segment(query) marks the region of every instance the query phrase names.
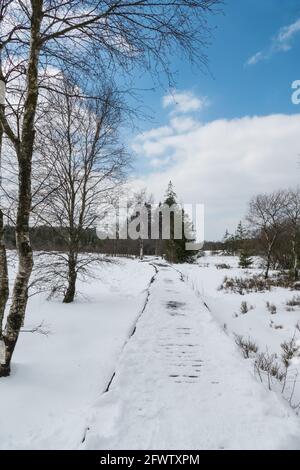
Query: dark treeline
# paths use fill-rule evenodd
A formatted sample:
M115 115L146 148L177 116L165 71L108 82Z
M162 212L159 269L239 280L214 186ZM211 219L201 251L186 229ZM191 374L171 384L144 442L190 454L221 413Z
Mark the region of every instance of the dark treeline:
M80 252L85 252L111 255L140 256L140 240L125 240L100 240L97 235L95 228L83 230L80 237ZM58 227L39 226L30 228L30 233L32 245L34 251L64 251L67 249L66 234L66 230ZM143 239L143 250L145 256L162 256L164 253L162 240ZM5 243L8 249L16 249L14 230L13 226L5 226ZM220 251L225 249L225 244L221 241L205 241L203 248L206 251ZM251 243L253 246L253 239Z
M128 218L127 223L137 220L140 215L140 208L145 207L148 214L146 227L141 226L141 222L137 221L137 231L141 233L140 237L133 239L129 237L125 239L119 237L118 232L116 239L105 238L104 240L99 238L95 227L91 228L81 227L77 231L78 242L77 243L77 253L94 253L115 256L134 256L142 258L146 255L159 256L164 256L168 261L176 263L183 262L189 262L195 253L190 253L185 250L185 244L187 240L182 232L182 238L178 240L174 238L174 219L175 215L171 211L170 218L170 240L163 240L162 213L158 209L153 210L150 203L147 200L147 195L143 189L141 192L136 195L136 200L132 207L132 211ZM33 250L45 252L68 252L70 248L70 228L68 225L62 226L56 226L51 225L38 225L30 228L30 237ZM188 231L190 234L190 240L194 239L192 226L177 200L177 196L170 181L164 199L164 203L173 207L178 216L182 218L182 223L188 224ZM6 225L4 232L5 244L8 249L16 249L15 234L15 227ZM151 229L152 222L159 216L158 239L151 239L152 227ZM143 238L142 234L146 231L148 236ZM183 226L181 231L184 232Z
M84 229L81 234L79 248L80 252L98 253L110 255L131 255L138 256L140 252L140 245L139 240L108 240L100 240L97 235L95 228L90 229ZM38 226L30 229L30 233L33 250L38 251L66 251L68 244L66 240L67 231L63 228L59 227ZM159 240L144 240L144 255L162 255L162 248ZM4 234L6 247L9 249L16 249L15 236L14 237L15 229L11 226L6 226Z

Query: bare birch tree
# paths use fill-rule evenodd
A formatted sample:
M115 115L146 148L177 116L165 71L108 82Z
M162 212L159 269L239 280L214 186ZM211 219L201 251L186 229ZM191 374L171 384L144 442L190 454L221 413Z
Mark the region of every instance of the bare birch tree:
M262 235L265 243L265 253L266 261L265 278L268 278L271 265L271 260L274 248L280 234L283 230L284 226L284 212L287 205L287 196L285 191L276 191L270 194L261 194L253 198L250 203L247 218L251 228L255 230L258 235Z
M286 218L288 226L291 232L291 248L293 259L293 265L292 269L295 282L299 280L299 254L298 256L299 249L300 227L300 187L292 190L287 191L287 203L284 210L284 215Z
M4 239L4 215L0 204L0 326L3 322L6 304L9 296L8 271L6 251ZM1 164L2 157L3 139L3 129L0 123L0 166ZM0 328L0 357L5 354L5 349L3 346L2 332ZM1 179L1 172L0 174L0 181ZM1 199L0 202L1 205Z
M120 66L128 74L135 64L151 70L162 69L169 73L169 54L179 48L192 59L204 64L207 58L203 53L203 46L207 45L208 33L207 14L218 4L220 0L172 0L167 2L142 0L138 1L116 0L0 0L0 45L1 63L0 76L1 88L6 87L6 102L0 104L0 120L3 130L14 146L18 163L18 201L16 227L16 241L19 263L12 294L12 300L4 332L0 324L1 349L5 349L5 357L1 357L0 376L10 375L10 363L24 318L27 304L29 282L33 266L33 257L29 234L29 230L32 196L32 162L35 140L35 124L39 98L44 87L49 85L46 77L58 68L71 67L81 70L83 80L104 74L108 68ZM16 106L12 106L12 97L16 91L21 95L21 119L16 126L15 117Z
M66 240L67 252L60 254L55 263L53 273L56 278L54 285L56 292L63 291L65 304L73 302L75 296L77 276L82 272L86 273L88 266L97 260L97 256L86 253L82 244L84 231L94 228L101 220L104 210L119 187L123 183L130 158L119 141L119 130L122 119L122 103L118 93L110 87L105 87L98 95L98 99L84 99L76 96L76 85L66 78L61 93L52 93L48 100L48 111L39 127L41 127L37 140L37 151L42 157L43 165L40 171L41 181L48 179L43 191L39 191L36 203L38 209L36 215L40 223L49 224ZM35 217L35 206L32 211Z
M134 194L130 209L131 209L131 214L130 219L131 223L136 219L137 223L139 247L139 254L140 260L144 260L144 241L148 239L150 235L151 231L151 207L154 201L154 198L152 194L148 194L145 187Z

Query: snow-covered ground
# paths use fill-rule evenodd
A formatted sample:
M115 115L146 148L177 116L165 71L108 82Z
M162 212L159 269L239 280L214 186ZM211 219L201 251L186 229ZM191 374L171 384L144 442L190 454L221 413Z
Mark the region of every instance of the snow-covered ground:
M209 306L212 315L219 323L222 328L233 338L235 334L243 336L245 340L249 339L259 347L259 352L277 356L277 361L280 365L282 352L281 344L294 338L300 347L300 331L297 325L300 325L300 307L290 308L286 303L296 297L300 297L300 292L285 288L273 288L269 291L256 293L246 293L242 295L218 289L222 283L225 277L250 277L263 271L257 266L261 263L256 259L255 267L247 270L239 269L238 264L238 257L222 256L212 256L207 254L194 265L182 265L178 268L185 276L186 281L203 301ZM294 358L288 373L288 378L284 393L284 397L296 408L300 403L300 359ZM247 302L249 310L246 314L241 313L241 302ZM273 381L271 388L280 392L283 386ZM232 269L217 269L215 265L228 264ZM272 313L267 307L267 302L276 307L276 312Z
M0 379L0 449L77 448L85 431L87 411L106 388L125 342L130 334L145 301L147 286L154 272L154 268L147 263L140 263L122 259L116 264L103 264L98 270L99 278L80 285L80 289L84 294L73 305L64 305L60 303L46 300L44 295L35 296L30 299L27 318L23 329L28 330L43 322L43 330L51 332L46 336L36 333L22 333L16 349L11 377L7 379Z
M241 334L256 341L261 351L280 352L280 344L294 335L296 322L300 321L300 310L286 312L285 302L296 294L284 289L275 289L270 292L242 296L216 290L225 276L246 275L237 266L237 259L206 256L196 265L169 266L160 261L118 260L118 264L104 264L98 268L98 277L79 287L83 294L72 306L46 300L43 294L30 299L25 331L43 322L43 329L51 332L46 336L35 333L22 333L14 357L13 372L10 378L0 380L0 449L121 449L300 449L300 419L275 387L271 391L254 376L253 359L244 360L234 341L233 333ZM241 301L246 301L254 307L245 315L240 314ZM277 304L277 315L271 315L266 308L266 301ZM226 262L233 267L229 270L217 270L215 264ZM107 392L105 391L114 372L116 372ZM282 329L274 328L281 323ZM299 395L296 388L294 399Z
M91 410L87 434L82 448L89 449L283 449L300 448L300 421L283 401L259 384L244 363L230 338L226 336L194 292L173 268L159 266L146 309L137 326L136 332L125 348L109 392L102 396Z

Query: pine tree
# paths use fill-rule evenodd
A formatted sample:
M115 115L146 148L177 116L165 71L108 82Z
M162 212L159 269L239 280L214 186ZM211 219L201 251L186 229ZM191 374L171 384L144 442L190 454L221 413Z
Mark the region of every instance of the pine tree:
M170 214L170 238L164 241L164 246L165 256L168 261L173 263L177 262L177 258L176 241L178 241L174 239L174 224L175 220L178 215L177 210L178 209L177 204L177 196L173 188L172 182L170 181L165 195L164 204L169 205L167 206L172 207L176 210Z
M244 241L247 237L247 232L242 223L242 221L240 221L237 227L235 236L236 240L240 241Z
M246 250L242 250L240 253L239 262L239 267L245 269L249 268L253 264L253 260L249 254Z
M170 207L173 205L177 205L177 195L174 189L172 181L169 181L167 189L165 194L165 198L164 203L168 205Z
M224 255L229 256L234 254L235 250L235 238L232 234L231 235L227 229L223 238L223 251Z
M247 230L243 225L241 221L240 221L237 227L235 235L235 241L236 247L239 252L239 267L246 269L250 267L253 263L253 261L251 257L247 248L247 237L248 235Z
M170 239L164 241L164 249L166 258L169 262L178 263L192 262L197 251L186 250L186 243L194 240L193 232L194 232L192 224L188 216L180 206L177 201L177 196L174 190L172 182L170 180L165 196L164 203L175 210L170 213ZM175 229L175 222L181 220L182 226L182 235L180 239L176 239L174 235Z

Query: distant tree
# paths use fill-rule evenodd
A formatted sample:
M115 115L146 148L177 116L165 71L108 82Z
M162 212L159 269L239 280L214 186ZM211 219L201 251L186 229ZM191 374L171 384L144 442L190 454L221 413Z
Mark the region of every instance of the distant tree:
M237 248L242 248L246 240L248 235L247 230L244 226L241 220L238 225L235 233L235 237Z
M63 292L63 303L72 303L76 293L76 281L80 273L87 273L87 267L98 259L93 255L80 256L84 234L100 222L103 212L111 200L113 194L123 181L129 158L119 140L119 128L122 117L121 103L118 95L110 87L98 91L98 99L82 99L76 95L76 86L70 79L65 79L60 93L53 92L48 98L49 108L42 123L37 142L37 150L43 157L44 164L40 171L43 179L43 171L47 176L47 187L38 195L42 200L36 216L41 222L60 229L59 234L65 237L66 253L61 254L58 261L48 269L48 275L52 271L55 292Z
M293 260L293 264L292 269L295 282L299 280L299 260L300 238L300 187L295 188L297 189L287 191L287 203L284 210L284 215L287 221L288 229L290 232L291 248Z
M285 191L276 191L270 194L261 194L255 197L250 201L247 219L255 231L257 236L262 236L263 241L264 253L266 260L265 278L269 278L269 272L271 265L271 261L274 249L281 233L284 232L285 224L284 215L287 203L287 196Z
M253 260L249 254L246 250L242 250L240 253L239 260L239 267L246 269L253 265Z
M247 230L244 226L242 222L243 221L240 221L237 227L235 234L235 243L236 249L239 253L239 267L243 268L244 269L249 268L253 263L253 261L250 255L248 247L248 241L249 235Z
M170 181L167 188L165 196L164 202L168 207L173 208L173 212L170 213L170 230L169 239L164 241L163 246L164 246L165 256L167 260L173 263L177 263L177 256L178 240L175 240L174 233L174 227L175 221L179 219L181 215L179 207L177 204L177 196L173 188L172 182Z
M155 246L155 256L162 256L163 254L164 244L162 238L162 214L161 210L162 206L162 202L160 201L157 207L153 210L152 211L151 218L152 216L153 225L157 227L157 234L155 234L156 238L154 238L154 235L151 230L151 236L154 242Z
M172 181L169 181L167 189L165 195L164 203L168 205L170 207L174 205L177 205L177 195L174 189Z
M170 208L172 208L170 215L170 238L164 241L164 248L166 259L173 263L179 263L192 262L196 253L196 252L186 249L186 243L194 241L194 236L192 223L182 207L177 203L177 196L174 190L172 182L170 181L165 195L164 204ZM179 228L181 223L181 237L177 239L175 227Z
M144 244L145 240L147 240L151 233L151 207L153 203L153 195L147 194L147 190L144 188L134 194L132 203L130 221L139 220L138 227L139 235L138 239L139 243L139 256L142 261L144 257Z
M180 246L182 247L178 255L179 261L181 263L194 263L195 259L199 254L198 250L186 250L186 243L196 242L195 236L195 232L193 224L189 217L187 213L182 208L183 230L183 234Z
M227 228L222 241L223 245L223 251L224 255L229 256L234 255L235 251L235 239L234 235L230 234Z

